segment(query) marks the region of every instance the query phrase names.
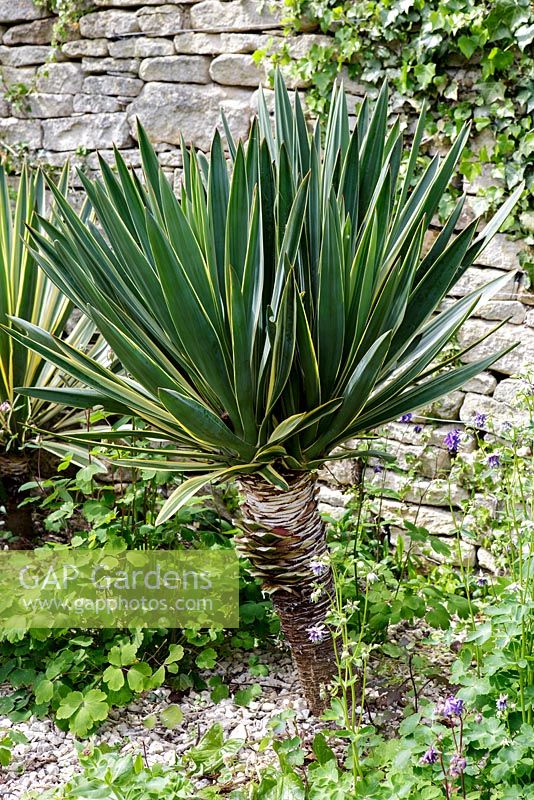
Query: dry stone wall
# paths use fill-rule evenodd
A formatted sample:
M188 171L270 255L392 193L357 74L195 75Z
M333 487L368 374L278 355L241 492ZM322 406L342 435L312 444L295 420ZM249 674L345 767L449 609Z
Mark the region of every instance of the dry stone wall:
M250 0L183 0L174 3L163 0L93 0L77 31L50 64L53 17L30 0L0 0L0 61L3 92L0 96L0 143L15 150L23 143L36 160L60 167L67 158L90 171L96 167L96 150L109 159L115 145L135 167L139 161L134 142L136 117L144 124L171 179L178 179L181 162L178 147L181 136L206 151L222 106L234 135L244 137L257 101L257 85L266 77L252 56L256 50L282 43L279 15L273 4ZM517 258L522 245L499 234L452 292L458 298L490 279L503 275L509 276L499 295L462 328L459 344L464 346L475 342L499 321L506 320L495 338L474 348L465 358L468 362L495 349L519 342L520 346L502 358L492 370L475 378L430 410L442 423L415 432L414 425L391 424L388 434L388 449L396 453L400 467L417 473L408 478L393 470L375 474L377 479L398 493L401 499L387 500L381 510L392 523L392 536L403 536L402 519L415 519L439 537L450 537L453 527L449 502L459 508L465 499L465 490L455 487L450 500L446 478L452 462L442 439L458 420L470 422L477 411L490 415L497 429L509 420L521 382L516 376L534 361L534 295L525 286ZM347 489L355 482L354 464L339 462L324 472L323 508L335 516L343 511ZM323 36L306 32L288 43L292 54L301 55ZM462 544L462 557L470 563L488 564L488 555L469 540ZM465 186L469 197L461 226L473 217L472 198L477 186L495 182L483 172L475 184ZM348 78L346 88L355 101L361 98L364 88ZM456 80L467 82L477 79L473 70L457 70ZM26 97L25 86L33 89Z

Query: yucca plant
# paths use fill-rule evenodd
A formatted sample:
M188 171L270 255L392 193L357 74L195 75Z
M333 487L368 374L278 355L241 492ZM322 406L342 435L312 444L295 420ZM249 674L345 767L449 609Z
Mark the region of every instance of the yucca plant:
M11 200L9 182L4 168L0 165L0 325L0 441L0 477L5 479L18 474L25 478L28 467L28 451L24 451L25 445L35 439L35 429L55 430L72 424L72 413L66 413L64 408L53 401L19 395L15 386L62 387L74 382L68 375L64 377L54 365L26 348L10 336L5 326L9 326L11 316L18 316L58 336L62 334L73 304L40 268L27 246L29 234L28 227L40 230L40 218L46 215L48 203L44 176L25 167L14 188L15 200ZM82 316L66 340L74 346L89 351L94 359L103 360L107 346L101 337L95 338L95 325L89 318ZM68 185L68 169L64 168L55 191L64 198ZM48 213L52 219L55 212L53 204ZM84 220L89 206L80 217ZM55 451L59 445L51 444Z
M235 142L225 124L229 159L225 157L221 136L216 131L208 158L183 144L183 176L180 195L176 197L141 126L138 131L143 169L139 179L116 151L114 171L101 159L101 180L79 174L99 223L85 225L53 186L59 214L53 224L43 219L33 232L34 254L49 277L95 322L125 367L125 376L115 375L73 347L31 324L20 321L15 338L86 384L89 390L47 390L38 396L83 407L98 404L143 420L143 434L161 442L160 461L148 463L190 475L164 503L159 520L166 520L207 482L237 478L243 497L238 545L273 598L311 709L320 709L319 687L332 676L332 646L322 630L330 586L329 570L320 571L326 551L325 528L319 515L316 470L327 461L352 455L347 440L365 437L376 428L451 391L494 362L502 353L459 367L456 360L435 360L472 311L502 285L500 279L439 310L441 301L498 230L519 193L519 189L478 237L474 221L454 236L464 202L462 198L428 252L423 256L423 239L453 173L469 131L463 129L445 159L434 158L418 180L413 179L425 121L421 117L406 165L401 170L403 146L398 123L387 131L387 89L382 90L372 113L366 100L351 133L344 91L335 89L325 131L318 125L310 133L297 93L292 103L280 75L276 76L274 130L263 96L247 143ZM145 465L143 453L132 453L132 464ZM318 581L324 588L317 601L311 597ZM79 432L77 442L92 438Z

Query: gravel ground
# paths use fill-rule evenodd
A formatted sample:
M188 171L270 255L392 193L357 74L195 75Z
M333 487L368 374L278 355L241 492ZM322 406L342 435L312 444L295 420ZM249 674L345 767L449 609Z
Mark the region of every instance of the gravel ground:
M160 762L171 764L175 756L196 744L205 731L215 722L221 723L227 737L244 739L247 743L237 758L236 785L257 773L256 769L274 760L273 751L258 752L257 744L267 732L269 720L283 709L292 708L295 712L298 733L306 743L323 725L309 714L288 655L280 650L259 654L261 663L269 665L270 674L265 677L251 677L246 666L251 653L235 655L235 660L219 663L218 672L234 689L258 682L262 687L262 695L247 707L236 706L231 698L214 704L208 691L190 691L177 701L171 696L168 689L162 688L144 696L125 709L114 710L93 738L96 743L103 742L120 747L121 752L143 752L149 764ZM400 625L387 641L415 648L419 657L427 656L436 673L423 681L405 662L384 657L377 652L371 658L368 688L366 694L366 718L387 734L394 735L415 684L426 697L437 699L447 692L446 681L440 676L448 674L448 666L454 655L447 647L423 643L428 631L421 627L413 630ZM73 737L57 728L51 719L32 719L14 726L26 735L29 743L15 746L11 766L0 770L0 799L5 800L23 800L29 791L37 792L60 786L79 768ZM183 723L170 731L159 724L150 731L142 723L148 715L163 710L171 701L179 703L184 715ZM0 729L11 727L11 721L0 716Z

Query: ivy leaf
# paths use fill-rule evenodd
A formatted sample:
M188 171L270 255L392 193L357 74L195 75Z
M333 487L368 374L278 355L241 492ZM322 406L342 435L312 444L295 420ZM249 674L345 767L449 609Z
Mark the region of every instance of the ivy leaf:
M529 45L533 42L534 38L534 24L529 25L525 24L518 28L515 32L515 37L519 47L523 51Z
M462 35L458 41L458 46L460 50L466 59L470 59L477 48L479 43L478 38L479 37Z
M160 713L160 720L164 727L170 729L176 727L183 721L184 716L180 707L175 704L171 704Z
M433 63L428 63L426 64L417 64L414 69L414 73L420 88L423 89L427 88L435 77L436 69L436 65Z

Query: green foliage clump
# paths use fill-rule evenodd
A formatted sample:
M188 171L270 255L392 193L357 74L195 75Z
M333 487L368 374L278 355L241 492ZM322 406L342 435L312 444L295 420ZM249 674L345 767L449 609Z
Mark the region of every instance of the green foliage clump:
M516 210L513 231L524 231L531 236L534 229L534 212L529 202L534 180L533 159L534 63L532 43L534 38L534 13L530 0L388 0L381 2L362 0L283 0L288 12L285 19L287 33L314 32L326 34L330 40L312 45L306 55L292 58L288 44L274 55L275 61L289 66L291 72L309 85L308 100L310 108L322 114L326 111L331 86L341 72L353 93L360 94L359 84L372 93L386 78L395 91L391 107L410 116L425 98L431 102L426 132L431 137L453 138L468 119L473 123L471 149L464 153L459 169L470 182L480 174L485 164L496 184L478 191L477 211L492 211L503 197L523 180L527 183L522 203ZM477 134L482 134L476 147Z

